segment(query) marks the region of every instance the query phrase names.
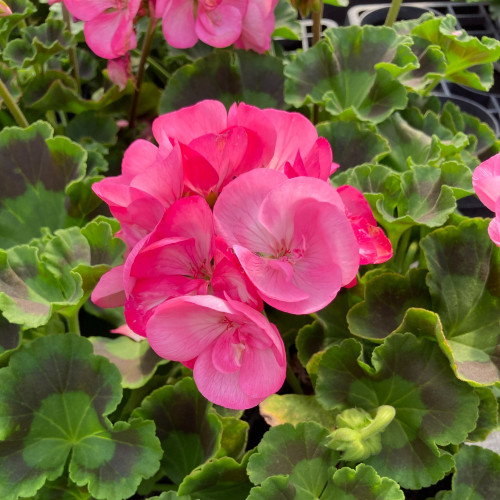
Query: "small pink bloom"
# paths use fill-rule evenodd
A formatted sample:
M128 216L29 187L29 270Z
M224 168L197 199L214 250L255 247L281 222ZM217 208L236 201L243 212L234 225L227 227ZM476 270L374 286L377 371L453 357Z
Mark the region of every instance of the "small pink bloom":
M491 222L489 228L489 234L494 243L500 247L500 153L481 163L474 171L472 179L473 187L482 203L490 210L494 212L496 216Z
M248 0L200 0L196 1L190 0L157 0L155 8L156 15L164 18L162 23L164 36L170 45L177 48L190 48L199 40L214 47L226 47L234 43L241 34L243 18L246 12Z
M2 0L0 0L0 18L6 17L12 14L12 12L9 6Z
M130 53L125 54L127 55L114 59L109 59L107 66L109 79L122 90L126 87L129 79L134 79L131 67Z
M247 305L236 301L207 296L174 298L158 306L147 325L147 337L153 349L161 356L167 359L184 362L193 367L193 375L199 390L206 398L216 404L235 409L246 409L257 405L268 396L276 392L283 384L286 372L286 357L283 342L275 326L268 322L264 316Z
M91 50L100 57L108 59L115 59L125 54L136 47L137 43L133 22L141 4L141 0L63 0L70 14L85 22L84 33L86 41Z
M336 295L340 287L352 281L359 267L359 247L341 199L332 186L318 179L304 177L289 179L281 172L260 169L243 174L228 185L220 195L214 207L214 215L217 231L233 249L246 274L264 301L277 309L295 314L311 313L325 307Z
M246 50L253 50L259 53L263 53L270 49L271 42L271 38L275 25L275 18L274 13L278 0L249 0L247 9L243 20L241 34L235 44L236 48L242 48Z
M386 236L382 229L378 227L368 202L360 191L351 186L346 185L338 188L337 191L341 198L345 206L346 214L353 227L360 249L360 265L373 264L377 264L385 262L391 258L393 253L390 241Z

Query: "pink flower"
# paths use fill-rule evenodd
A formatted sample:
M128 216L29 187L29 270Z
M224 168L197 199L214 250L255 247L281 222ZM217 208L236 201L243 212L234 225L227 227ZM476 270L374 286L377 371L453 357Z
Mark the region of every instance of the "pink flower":
M489 210L493 211L497 215L492 220L489 226L488 230L490 237L496 245L500 247L500 152L482 163L474 170L472 180L473 186L476 193L481 201Z
M86 41L91 50L100 57L108 59L114 59L126 54L130 50L134 49L137 44L136 36L134 31L133 22L141 4L141 0L63 0L70 14L85 22L84 33Z
M6 17L12 14L12 11L8 5L2 0L0 0L0 18Z
M132 143L126 151L122 163L122 175L103 179L92 186L95 193L109 205L111 212L121 224L121 230L118 234L127 244L130 249L142 238L151 233L161 219L166 209L182 196L183 186L183 169L181 152L178 144L165 143L158 148L147 141L140 139Z
M125 262L122 277L122 286L125 290L125 316L128 324L137 334L145 335L146 323L156 307L167 299L184 295L200 295L213 294L220 297L228 297L249 303L253 307L262 309L262 303L253 286L245 276L234 257L227 255L227 245L215 236L212 212L204 199L198 196L193 196L178 201L170 208L151 234L146 237L135 246Z
M340 288L353 280L359 267L359 247L341 199L333 187L324 181L307 177L288 178L281 172L260 169L243 174L228 185L220 195L214 207L214 215L217 231L233 249L246 274L264 301L277 309L295 314L311 313L325 307L336 295Z
M385 262L391 258L393 253L390 241L380 227L378 227L368 202L360 191L351 186L346 185L338 188L337 191L341 198L345 206L347 216L353 227L360 249L360 265L373 264L377 264Z
M279 0L249 0L247 9L243 20L241 34L235 44L236 48L242 48L246 50L253 50L260 53L263 53L270 49L271 41L271 37L274 30L275 22L274 10Z
M129 79L134 79L131 67L130 53L125 54L127 55L114 59L109 59L108 62L107 67L109 79L116 85L118 86L120 90L124 90L127 85Z
M247 7L248 0L157 0L155 9L156 15L163 18L162 26L165 38L170 45L177 48L190 48L199 40L213 47L226 47L234 43L241 34L243 20Z
M147 337L153 349L161 356L167 359L183 362L193 367L193 375L198 388L206 398L216 404L235 409L245 409L255 406L279 389L284 382L286 370L286 358L284 346L278 331L263 315L243 303L209 296L175 298L158 306L147 325Z

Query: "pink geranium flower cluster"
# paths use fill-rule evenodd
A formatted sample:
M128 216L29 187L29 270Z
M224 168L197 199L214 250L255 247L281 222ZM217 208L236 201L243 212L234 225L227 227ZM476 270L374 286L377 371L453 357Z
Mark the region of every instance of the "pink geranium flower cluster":
M286 357L282 340L277 330L262 313L263 302L291 314L306 314L320 310L333 300L340 288L354 282L360 264L383 262L393 255L390 243L376 223L369 206L361 193L348 185L335 190L327 180L335 168L330 146L324 138L318 138L315 127L301 114L234 104L228 112L220 101L203 101L193 106L161 116L152 124L157 146L143 140L136 140L125 153L120 176L103 180L94 185L94 190L109 206L112 213L121 223L120 237L128 244L125 263L104 275L91 297L98 306L110 307L124 305L127 323L135 333L146 337L154 350L162 357L182 362L193 369L195 381L203 395L219 405L240 409L251 407L279 389L285 377Z
M483 204L497 216L492 219L488 229L489 236L496 245L500 247L500 153L480 164L474 171L472 180L474 189Z

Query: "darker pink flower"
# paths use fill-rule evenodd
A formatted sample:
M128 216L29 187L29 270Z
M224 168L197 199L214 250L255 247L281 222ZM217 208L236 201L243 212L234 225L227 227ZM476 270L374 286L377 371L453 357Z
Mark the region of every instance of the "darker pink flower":
M234 251L246 274L264 301L277 309L295 314L311 313L325 307L336 295L340 288L353 280L359 267L359 248L340 196L331 185L318 179L303 177L288 179L282 172L258 169L242 175L230 183L220 195L214 207L214 215L217 231Z
M283 384L286 372L286 358L284 346L278 331L263 315L247 305L239 302L208 296L180 297L165 302L157 307L147 325L147 338L153 349L161 356L169 360L180 361L193 367L193 375L198 388L206 398L216 404L235 409L246 409L257 405L267 397L277 391Z
M346 185L338 188L337 191L341 198L345 206L346 214L353 227L356 236L360 251L360 265L373 264L377 264L385 262L391 258L393 253L390 241L380 227L378 227L369 204L361 192L351 186Z
M500 153L481 163L474 171L472 179L473 187L482 203L490 210L494 212L496 216L492 220L489 226L488 230L490 237L496 245L500 247Z
M270 49L271 42L271 38L275 25L275 18L274 13L278 0L249 0L247 9L243 18L241 34L235 44L236 48L242 48L246 50L253 50L259 53L263 53Z
M125 54L136 47L137 43L133 22L141 4L141 0L64 0L67 9L73 16L85 22L84 29L85 40L92 51L100 57L108 59L115 59Z

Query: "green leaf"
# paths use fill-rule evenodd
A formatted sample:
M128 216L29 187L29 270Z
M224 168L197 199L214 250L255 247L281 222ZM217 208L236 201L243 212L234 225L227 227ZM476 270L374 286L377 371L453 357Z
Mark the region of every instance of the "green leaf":
M220 417L223 426L221 440L221 447L217 455L218 458L226 456L239 460L243 457L247 444L248 440L249 424L246 422L235 417Z
M13 99L17 102L21 94L17 77L17 73L4 63L0 62L0 78L7 88Z
M293 500L297 498L295 487L289 482L289 478L286 476L273 476L264 480L263 483L259 486L252 488L248 500ZM314 497L304 492L301 492L301 500L313 500Z
M68 334L40 338L13 354L8 367L0 370L0 379L3 389L0 395L1 418L0 423L0 495L7 500L35 494L47 480L53 480L61 476L67 463L71 480L79 486L86 485L94 498L127 498L133 494L142 478L149 477L158 469L161 452L159 443L154 435L154 423L137 419L112 425L106 417L115 409L121 397L120 376L118 370L104 358L93 355L91 343L83 338Z
M91 496L88 492L87 488L78 487L66 477L63 476L54 481L47 481L43 487L36 493L36 500L90 500Z
M355 121L337 119L333 121L319 124L317 127L319 135L325 137L331 144L334 155L334 161L340 165L337 173L352 167L366 163L376 163L387 154L390 150L388 142L380 135L372 124Z
M361 360L361 345L353 339L345 340L341 346L333 346L321 357L316 388L318 400L328 409L360 408L370 412L382 405L391 405L396 411L395 418L381 435L382 451L364 461L371 466L382 476L386 476L398 482L404 488L417 489L433 484L443 477L453 466L453 459L449 454L437 447L461 443L474 428L478 415L478 398L471 387L455 378L445 357L434 342L417 338L411 334L393 334L372 352L372 367Z
M392 480L386 477L381 478L372 467L360 463L355 470L348 467L344 467L336 471L333 476L333 480L329 484L321 498L330 499L336 498L344 500L352 499L375 500L404 500L405 497L398 484Z
M24 19L34 13L36 10L35 6L28 0L9 0L8 4L13 14L0 18L0 46L4 47L7 43L10 33L14 27Z
M273 427L266 433L257 448L257 452L250 457L248 468L248 473L251 481L255 484L262 484L269 476L288 475L290 483L295 489L298 495L304 494L304 498L319 497L329 479L329 469L335 466L338 460L338 453L328 448L324 444L330 432L322 426L313 422L301 422L295 427L290 424L285 424Z
M425 280L427 272L423 269L412 269L404 276L394 273L385 273L378 275L366 283L365 300L351 308L348 314L347 319L351 333L360 337L376 341L381 341L391 333L401 324L408 308L413 307L429 309L431 305L430 297Z
M368 26L349 26L351 27L327 29L324 33L325 39L306 52L300 54L289 64L285 68L285 96L288 103L298 107L308 102L323 104L328 112L335 116L348 117L355 117L360 120L378 123L388 117L394 110L405 108L407 101L406 90L394 77L416 67L417 62L409 47L411 38L397 35L393 28Z
M150 419L155 422L158 436L161 442L164 454L161 466L166 475L176 484L180 484L186 475L190 474L194 469L216 455L219 450L222 430L222 423L218 416L208 411L211 405L198 391L192 378L184 378L174 386L166 386L156 390L144 400L140 407L132 412L132 417L140 417Z
M445 492L439 496L439 500L461 500L465 499L484 500L489 500L495 498L500 490L500 456L493 451L475 446L463 446L456 456L456 472L452 481L452 492Z
M182 107L192 105L203 99L216 99L221 101L229 108L235 101L240 101L263 108L271 107L280 108L284 106L283 95L283 64L281 60L269 55L261 55L248 51L238 50L233 52L225 51L218 51L200 59L177 70L169 81L161 97L159 108L161 113L169 112Z
M481 41L475 37L468 36L465 30L459 30L457 35L456 20L451 14L446 16L428 20L416 26L412 31L412 35L425 39L437 46L443 51L446 59L446 65L445 78L450 81L486 91L493 85L493 67L492 63L497 61L500 56L500 42L492 38L482 37Z
M297 12L287 0L279 0L274 11L275 21L275 27L272 37L280 37L293 40L300 40L301 34L301 29L300 24L297 19Z
M3 60L12 68L23 68L30 67L33 63L36 57L36 50L26 39L14 39L9 42L2 53Z
M483 441L487 438L490 433L498 427L498 414L499 406L495 395L490 388L475 388L476 392L480 398L479 413L479 417L475 429L468 435L467 440L468 441L476 442Z
M487 231L488 221L477 219L461 223L458 227L450 226L435 231L422 240L421 244L429 270L428 283L435 311L439 314L443 327L444 336L442 340L448 347L447 354L458 377L475 385L490 385L500 380L500 357L498 353L498 347L500 336L500 250L489 239Z
M95 337L88 337L94 348L94 353L105 357L117 367L122 377L122 387L134 389L143 386L153 375L158 365L168 362L160 357L150 348L149 344L146 340L138 342L124 336L119 336L115 338Z
M19 325L14 324L10 323L6 320L2 314L0 314L0 361L4 359L4 353L12 350L17 348L20 344L21 340L21 330Z
M108 114L105 114L93 111L87 111L75 116L68 124L66 131L68 137L74 141L83 144L93 141L98 142L102 144L109 145L115 144L117 139L117 135L119 128L114 118Z
M260 413L270 426L275 426L287 423L294 425L307 421L313 421L330 430L334 430L336 423L336 412L325 410L318 402L315 396L310 396L291 394L280 395L274 394L267 398L259 405Z
M183 479L178 491L179 495L189 495L193 498L204 500L219 500L222 498L228 498L232 500L246 500L252 485L248 478L246 470L247 460L245 460L240 464L232 458L224 457L223 458L213 459L204 464Z
M45 122L37 122L27 128L11 127L4 128L0 133L0 161L2 165L3 181L0 187L0 247L7 248L13 245L27 242L41 234L41 228L46 227L52 230L64 227L66 218L66 197L64 190L68 183L82 178L85 171L86 153L80 146L63 137L52 137L52 128Z

